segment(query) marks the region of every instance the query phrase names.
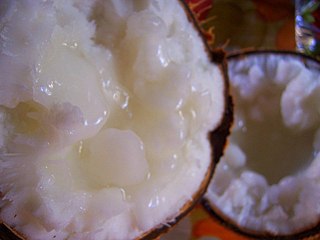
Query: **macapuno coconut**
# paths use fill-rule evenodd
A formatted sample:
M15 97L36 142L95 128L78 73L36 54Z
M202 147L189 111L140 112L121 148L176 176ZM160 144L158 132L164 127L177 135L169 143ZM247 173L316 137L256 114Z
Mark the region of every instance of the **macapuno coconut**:
M248 51L228 56L228 65L230 88L234 101L234 123L225 153L218 165L203 201L206 208L217 219L234 230L251 238L264 239L317 239L320 229L320 78L320 62L300 53L272 51Z
M1 0L0 5L0 216L2 238L7 237L10 232L27 240L61 239L75 240L124 239L155 238L185 215L204 193L212 173L213 165L221 153L229 126L225 120L231 118L229 97L226 71L222 53L210 53L184 3L176 0L50 0L44 1L22 0ZM209 137L217 144L210 145Z

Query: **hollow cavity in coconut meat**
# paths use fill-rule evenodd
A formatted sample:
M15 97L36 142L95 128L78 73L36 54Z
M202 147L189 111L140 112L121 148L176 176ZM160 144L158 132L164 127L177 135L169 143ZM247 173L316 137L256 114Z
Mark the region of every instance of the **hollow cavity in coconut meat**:
M189 21L179 1L127 1L117 0L101 1L61 0L37 1L9 1L1 1L0 36L1 45L0 66L0 219L30 239L132 239L161 224L173 220L198 189L210 165L211 151L206 135L220 123L224 107L224 83L220 69L209 61L201 39Z
M294 233L310 227L319 222L320 206L320 137L319 133L320 119L319 111L320 107L320 71L306 67L298 57L267 54L249 56L243 59L230 59L229 66L230 81L235 104L235 123L225 155L218 165L206 197L218 211L244 229L260 232L266 232L277 235Z

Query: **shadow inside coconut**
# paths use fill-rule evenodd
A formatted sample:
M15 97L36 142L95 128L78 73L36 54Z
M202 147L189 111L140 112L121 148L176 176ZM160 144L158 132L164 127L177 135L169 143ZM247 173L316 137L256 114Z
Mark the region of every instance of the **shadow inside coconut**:
M224 156L218 165L204 200L205 205L214 216L237 231L251 237L292 237L296 239L315 234L310 229L314 228L319 222L320 209L318 208L320 196L320 144L319 135L320 117L319 113L320 87L320 67L319 63L305 56L287 52L247 52L239 55L229 56L229 72L230 82L234 103L235 121Z
M314 157L313 140L315 128L308 129L301 132L286 126L282 119L280 106L278 104L281 100L281 96L278 91L279 86L272 86L274 92L270 91L262 91L258 97L245 103L237 104L238 100L235 100L235 108L238 109L234 124L233 133L230 138L230 143L237 143L238 147L245 153L246 159L246 163L245 168L263 175L269 184L276 184L283 178L289 175L299 173L304 167L308 166ZM266 109L262 105L268 104L273 103L267 113L262 109Z

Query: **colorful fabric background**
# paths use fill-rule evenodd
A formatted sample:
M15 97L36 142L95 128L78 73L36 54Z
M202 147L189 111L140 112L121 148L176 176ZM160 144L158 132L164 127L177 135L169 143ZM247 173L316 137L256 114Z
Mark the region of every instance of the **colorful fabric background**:
M223 47L228 53L242 49L250 48L263 49L295 50L294 23L294 5L292 0L194 0L186 0L197 19L211 47ZM223 227L208 215L201 205L198 205L182 222L167 234L160 239L163 240L242 240L246 238L235 233L230 230Z
M196 17L212 47L225 47L226 50L230 51L241 48L258 48L279 49L286 50L295 49L294 26L294 5L292 0L204 0L186 0Z

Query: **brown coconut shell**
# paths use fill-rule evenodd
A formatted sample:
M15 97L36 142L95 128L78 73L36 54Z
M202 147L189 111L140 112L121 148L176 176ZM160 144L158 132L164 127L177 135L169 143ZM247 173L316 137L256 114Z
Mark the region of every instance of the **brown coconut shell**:
M226 54L222 49L211 50L207 42L202 30L187 3L183 0L179 0L184 9L189 20L194 26L199 33L202 39L210 60L213 63L219 66L220 70L225 82L223 92L224 90L225 102L225 110L219 126L214 130L208 133L208 139L211 143L212 152L211 163L201 184L197 192L194 193L191 200L185 203L183 207L179 210L178 214L169 217L167 222L159 225L144 233L136 239L139 240L146 240L155 239L169 231L174 226L192 210L201 200L206 191L212 177L215 167L223 153L226 144L227 138L230 132L229 130L232 124L233 118L233 108L232 99L229 93L229 83L227 67ZM15 228L4 223L0 221L0 240L26 240L28 239L14 229Z
M215 221L227 228L249 239L277 240L313 240L320 239L320 216L317 224L308 228L293 233L288 235L277 235L266 232L260 232L249 229L244 228L239 225L234 221L228 217L204 196L201 202L204 208ZM277 55L289 57L300 60L302 62L310 69L316 69L320 70L320 61L310 56L303 53L287 50L263 50L247 49L238 52L234 52L227 56L227 61L232 60L240 61L253 55Z

